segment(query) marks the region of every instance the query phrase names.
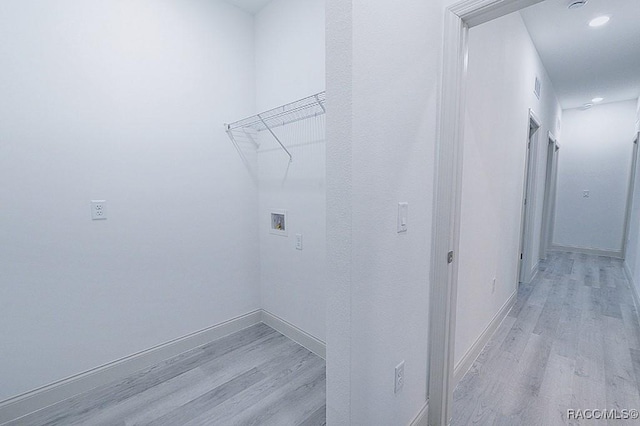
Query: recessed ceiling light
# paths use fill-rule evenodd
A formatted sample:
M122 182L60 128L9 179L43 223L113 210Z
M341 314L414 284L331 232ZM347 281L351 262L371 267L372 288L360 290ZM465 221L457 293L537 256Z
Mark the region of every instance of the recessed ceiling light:
M604 25L609 22L610 18L609 16L605 15L594 18L589 23L590 28L591 27L599 27Z
M601 97L596 97L591 100L594 103L598 103L603 101L605 99Z
M587 4L587 1L589 0L571 0L568 5L568 9L576 9L582 7Z

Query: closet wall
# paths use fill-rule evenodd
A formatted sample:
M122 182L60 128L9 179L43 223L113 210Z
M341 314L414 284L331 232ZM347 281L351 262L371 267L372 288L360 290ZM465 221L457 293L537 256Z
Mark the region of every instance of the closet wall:
M261 132L258 154L259 186L259 205L258 214L260 249L260 295L263 309L321 340L325 341L325 314L326 304L325 273L326 242L325 233L326 211L324 114L320 116L273 129L294 157L292 162L268 132ZM276 107L325 90L325 31L324 0L274 0L258 13L255 18L256 68L256 104L259 111ZM287 210L287 237L269 233L271 209ZM296 234L302 235L302 250L296 249Z
M0 401L4 399L246 313L259 308L258 189L225 134L222 123L255 112L254 33L252 16L221 1L197 0L165 1L143 0L80 1L8 0L0 2L0 279ZM89 200L107 199L107 221L91 221Z

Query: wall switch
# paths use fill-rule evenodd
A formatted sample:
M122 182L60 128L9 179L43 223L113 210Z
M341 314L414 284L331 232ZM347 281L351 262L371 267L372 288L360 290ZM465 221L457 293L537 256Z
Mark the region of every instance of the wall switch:
M296 234L295 237L296 249L298 250L302 250L303 248L302 234Z
M590 198L590 191L588 190L584 190L583 193L583 198Z
M402 362L395 367L395 380L394 393L399 393L402 389L404 385L404 369L405 361L403 360Z
M408 202L398 202L398 217L397 232L402 233L407 231L408 223Z
M91 200L91 216L92 220L107 220L106 202L105 200Z

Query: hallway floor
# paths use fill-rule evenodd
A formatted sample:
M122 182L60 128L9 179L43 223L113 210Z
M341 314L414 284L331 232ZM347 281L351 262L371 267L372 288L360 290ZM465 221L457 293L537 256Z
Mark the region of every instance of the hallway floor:
M593 413L578 410L619 410L620 417L625 414L622 410L640 410L640 326L629 282L625 277L622 260L574 253L554 252L541 264L539 273L531 284L521 285L516 303L473 365L460 382L454 393L452 425L607 425L640 424L640 420L600 420L579 418ZM575 410L572 417L569 410Z

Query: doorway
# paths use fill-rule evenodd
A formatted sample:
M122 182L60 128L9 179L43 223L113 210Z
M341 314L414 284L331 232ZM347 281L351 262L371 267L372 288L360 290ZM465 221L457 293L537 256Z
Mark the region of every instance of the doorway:
M545 186L545 190L543 202L543 213L542 232L539 257L542 259L546 259L548 251L552 244L555 209L556 188L557 178L557 170L559 146L555 137L549 132L548 139L548 143L546 165Z
M462 159L464 135L465 100L466 95L465 86L470 28L538 3L544 0L465 0L446 8L444 24L444 47L437 144L437 169L434 203L434 237L432 247L429 337L428 396L429 403L428 420L429 425L447 425L451 418L454 386L453 372L454 368L454 334L456 319L457 281L457 267L455 263L455 253L459 252L460 230Z
M527 142L524 185L523 196L519 258L518 272L519 284L527 283L532 279L531 262L531 227L533 215L533 204L530 199L535 190L534 186L536 166L535 162L537 147L537 135L540 128L540 120L536 118L535 114L530 109L529 114L528 137Z
M625 218L625 224L622 247L622 257L626 259L626 253L629 240L629 236L631 216L633 205L633 196L635 187L636 173L638 158L638 148L640 136L640 133L637 133L633 142L632 161L630 175L630 179L627 200Z

